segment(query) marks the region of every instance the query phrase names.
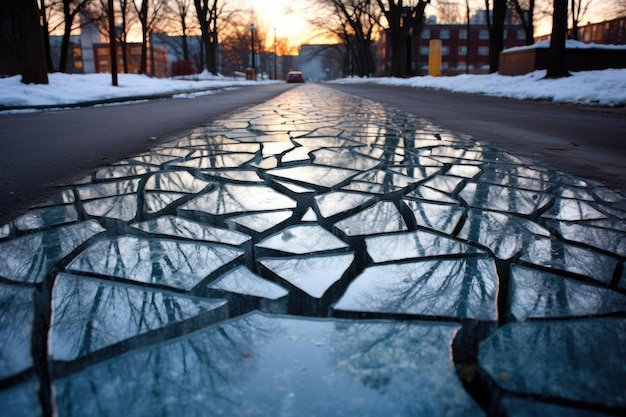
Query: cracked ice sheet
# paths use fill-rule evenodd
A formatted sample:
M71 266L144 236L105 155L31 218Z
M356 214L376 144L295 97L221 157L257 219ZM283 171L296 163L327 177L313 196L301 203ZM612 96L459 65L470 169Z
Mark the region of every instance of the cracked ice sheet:
M573 245L562 243L554 239L539 237L535 237L525 248L521 260L530 264L583 275L603 283L608 284L611 280L615 270L618 264L618 260L602 253L588 249L584 249Z
M32 288L15 287L0 283L0 340L3 340L0 344L0 379L12 376L33 366L33 360L31 356L31 338L33 331L34 307L33 292Z
M350 246L342 241L322 227L318 225L306 225L298 225L289 227L278 233L269 237L256 245L257 248L268 249L294 254L307 254L307 253L346 249Z
M180 237L192 240L226 244L236 246L240 246L251 240L250 236L231 230L219 228L173 216L163 216L155 219L135 224L132 227L151 234Z
M493 261L489 259L461 259L457 260L439 260L375 266L367 268L352 282L340 300L334 307L334 311L362 313L407 314L422 316L462 319L469 318L488 321L496 320L497 316L496 307L497 277Z
M0 275L12 281L28 283L40 283L53 265L76 249L82 244L95 235L105 230L94 220L51 229L3 242L0 242Z
M522 218L506 214L488 211L474 209L470 209L466 220L461 231L459 233L458 237L487 247L500 259L509 259L520 253L537 236L550 237L549 232L538 224Z
M111 283L61 273L57 278L53 291L53 315L50 333L50 355L52 359L68 361L97 351L125 340L125 350L130 344L128 340L151 331L159 330L162 334L161 340L167 339L165 328L178 324L198 316L206 316L205 324L209 324L217 318L224 320L228 316L226 301L191 298Z
M268 258L259 260L259 263L264 266L278 277L298 288L313 298L322 298L329 288L341 279L353 262L354 258L354 253L329 256L294 257L290 258Z
M581 317L614 313L626 313L626 296L606 288L599 287L538 270L512 265L511 270L511 282L510 286L511 300L511 313L517 321L536 318L554 318Z
M315 187L332 188L346 181L360 172L355 170L340 168L335 168L323 166L317 166L308 165L302 166L283 168L278 168L267 171L267 174L278 179L293 181L297 183L303 183Z
M176 416L212 415L217 416L276 416L280 415L337 417L349 415L398 416L435 415L441 417L466 416L484 416L483 412L463 388L449 359L451 341L460 326L448 323L406 323L288 318L253 313L161 345L129 353L54 382L59 415L123 415L139 403L145 415Z
M218 290L263 298L271 300L276 300L287 296L288 292L286 289L253 273L247 268L243 266L239 266L216 280L206 287L210 289Z
M204 212L214 215L223 215L238 214L259 211L283 209L293 209L297 205L296 201L282 194L267 186L253 185L224 184L209 193L200 195L179 208L179 210Z
M626 372L624 361L626 353L626 321L621 318L597 318L555 322L551 321L512 323L501 328L480 344L478 359L479 365L502 389L523 395L531 394L559 399L586 403L592 405L602 405L623 410L626 405L626 398L623 389Z
M184 242L162 239L141 239L129 236L122 236L102 240L89 247L75 258L68 266L68 270L109 276L147 284L176 288L189 291L213 272L242 256L245 251L214 245Z
M421 231L391 234L381 236L369 237L365 239L366 243L367 252L375 263L405 260L416 258L439 256L471 254L475 255L480 254L486 256L486 253L478 249L456 240L438 235L438 234Z
M335 227L343 232L347 236L369 235L373 234L403 231L407 230L406 224L393 202L386 201L382 201L377 203L373 206L339 222L335 223Z

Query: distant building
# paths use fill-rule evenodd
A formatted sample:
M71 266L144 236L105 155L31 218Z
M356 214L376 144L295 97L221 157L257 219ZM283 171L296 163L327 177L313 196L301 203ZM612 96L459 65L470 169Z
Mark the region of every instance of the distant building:
M67 65L66 66L65 72L70 73L84 73L83 56L83 51L81 47L81 37L76 35L71 35L68 47ZM60 71L59 70L61 51L62 36L49 36L50 46L50 54L53 68L49 68L50 72Z
M626 44L626 17L620 17L612 20L595 23L591 23L578 27L578 40L585 43L602 44L610 44L621 45ZM551 35L549 34L545 34L540 36L536 37L535 41L545 40L549 40ZM573 39L573 29L568 29L568 38Z
M90 17L85 13L89 13L86 11L80 13L81 25L81 30L79 42L80 43L82 66L82 72L86 74L95 72L95 61L93 44L94 45L102 42L101 35L98 27Z
M341 45L305 45L301 46L299 53L300 70L304 73L306 81L324 81L339 78L343 75L343 57Z
M470 24L468 29L467 24L425 24L419 39L416 43L411 35L408 41L409 47L407 61L411 63L411 74L416 75L425 74L428 70L429 43L431 39L440 39L442 43L442 74L454 74L466 72L479 73L487 71L489 66L489 31L486 24ZM377 46L377 75L388 75L391 67L391 54L387 31L382 31ZM504 48L525 45L525 31L520 25L506 24L504 31Z
M167 50L156 47L149 47L147 53L147 75L158 77L168 77L168 72ZM100 73L111 73L110 50L109 43L93 44L95 60L95 72ZM138 73L140 69L141 59L141 43L127 43L127 65L129 73ZM117 48L118 71L122 73L123 57L121 46L117 44Z
M626 16L608 21L604 21L599 23L588 24L579 28L579 40L586 43L607 44L626 44Z

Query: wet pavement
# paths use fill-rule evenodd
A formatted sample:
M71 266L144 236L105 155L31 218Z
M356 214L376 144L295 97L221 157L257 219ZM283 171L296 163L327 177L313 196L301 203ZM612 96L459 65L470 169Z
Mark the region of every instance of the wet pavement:
M3 415L116 416L120 415L207 416L582 416L623 415L626 410L626 198L600 184L533 163L459 132L447 132L422 119L316 85L303 85L265 103L198 128L188 136L94 172L92 176L60 190L57 197L0 228L0 407Z

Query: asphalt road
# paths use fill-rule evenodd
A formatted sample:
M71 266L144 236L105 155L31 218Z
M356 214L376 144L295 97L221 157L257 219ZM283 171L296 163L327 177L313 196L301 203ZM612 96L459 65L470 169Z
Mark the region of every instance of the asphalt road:
M328 84L334 89L383 103L416 115L444 129L471 136L509 150L516 155L529 157L538 162L581 177L596 180L613 189L626 194L626 108L607 108L562 104L547 102L514 100L476 95L452 93L433 90L363 84L355 85Z
M127 104L9 115L0 115L0 225L26 212L32 205L41 203L59 193L55 186L66 185L93 173L95 169L149 150L157 144L166 142L194 128L226 114L232 113L245 107L262 103L294 86L278 84L269 86L249 87L217 93L192 99L169 99Z

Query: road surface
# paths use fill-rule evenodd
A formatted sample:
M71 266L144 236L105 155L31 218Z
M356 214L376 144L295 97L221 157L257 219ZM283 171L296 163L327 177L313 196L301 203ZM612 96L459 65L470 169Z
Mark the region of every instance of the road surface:
M54 185L65 185L89 175L97 168L140 153L227 113L231 113L246 106L262 103L294 86L281 84L232 90L190 100L163 100L114 106L94 107L57 111L0 116L0 224L25 212L32 206L57 193ZM626 193L626 113L623 109L608 109L530 101L521 101L411 88L368 85L329 85L331 88L377 101L410 112L443 128L502 146L516 154L533 158L539 162L585 178L597 180L612 188Z
M626 193L626 108L615 109L534 101L526 101L412 88L383 86L367 84L350 85L328 84L334 89L383 103L400 109L425 119L442 128L461 134L466 134L505 148L517 155L529 157L539 162L575 175L596 180L613 189Z
M128 104L9 115L0 115L0 225L27 211L32 205L41 203L58 192L54 186L65 185L92 173L98 167L105 166L148 150L160 143L166 142L189 130L244 107L262 103L294 86L279 84L230 90L193 99L170 99Z

